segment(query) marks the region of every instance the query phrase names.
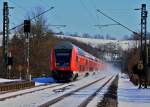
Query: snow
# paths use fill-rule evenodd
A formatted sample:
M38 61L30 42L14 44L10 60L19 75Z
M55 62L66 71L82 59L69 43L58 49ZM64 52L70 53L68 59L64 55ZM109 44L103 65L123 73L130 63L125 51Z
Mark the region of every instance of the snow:
M22 95L15 97L9 99L3 100L0 101L0 107L10 107L11 104L11 107L36 107L50 100L57 98L59 96L63 95L80 87L86 84L96 80L105 76L109 76L109 77L114 74L118 73L118 69L114 68L112 68L114 67L109 65L106 67L108 68L103 71L99 71L95 72L95 75L90 75L87 77L81 79L77 81L65 84L64 85L51 88L49 88L39 91L26 94L23 94L29 92L36 90L34 89L38 90L42 88L58 85L59 84L52 84L44 86L44 85L42 86L29 89L22 90L14 92L6 93L7 94L2 94L0 95L0 99L4 98L5 97L9 97L18 94L22 94ZM75 94L75 95L64 100L62 100L66 102L66 104L72 100L70 99L76 99L71 102L71 104L76 104L76 103L80 104L79 103L75 101L82 101L96 89L96 87L99 87L102 83L98 82L100 83L98 83L92 87L90 87ZM66 90L62 91L57 91L60 89L64 87L65 86L67 86ZM100 95L103 95L106 91L107 89L104 89ZM59 104L63 103L64 102L60 102ZM102 98L101 96L99 99ZM98 101L98 98L97 100L94 101ZM56 105L59 106L61 105ZM62 105L61 107L63 107Z
M98 82L97 83L90 86L77 92L76 92L72 95L68 97L53 105L55 107L65 107L66 104L68 107L78 107L82 102L86 100L86 98L87 98L100 87L110 78L108 77Z
M63 35L54 35L61 38L71 38L76 40L90 45L94 47L96 47L100 45L111 44L116 44L114 45L119 46L124 50L126 50L134 47L138 47L138 43L139 44L137 41L131 40L111 40L101 39L89 38L75 37Z
M106 93L108 89L115 77L113 77L105 87L99 92L98 93L94 98L91 102L90 100L90 103L86 106L89 107L97 107L98 102L102 101L103 98L105 93Z
M58 85L59 84L50 84L52 85L48 85L44 86L45 85L38 87L32 88L18 91L14 92L6 93L7 94L2 94L0 95L0 99L7 97L10 97L15 95L27 93L33 91L38 90L52 86L51 87Z
M0 83L4 83L5 81L5 83L15 81L23 81L20 79L8 79L0 78ZM35 82L35 86L44 85L48 83Z
M8 79L0 78L0 83L6 82L19 81L21 80L19 79Z
M92 45L94 47L98 46L99 45L111 43L113 43L117 45L120 45L121 46L123 50L125 50L129 48L132 48L136 46L137 48L136 43L136 41L130 40L113 40L99 39L89 38L75 37L64 35L54 35L61 38L70 38L86 43ZM0 47L2 44L2 35L0 35ZM12 38L14 34L9 35L10 37L11 38ZM137 44L138 46L138 43Z
M111 78L111 81L98 93L95 97L87 106L88 107L97 107L98 102L102 101L103 98L105 93L106 93L108 89L115 77L114 76L112 80ZM106 70L104 71L109 72L111 72L112 75L116 75L120 73L121 72L120 69L117 68L110 64L108 64Z
M118 107L142 107L140 106L145 107L150 107L150 88L144 89L138 89L138 87L133 85L130 81L127 75L125 74L120 74L119 77L118 92Z
M35 86L45 85L45 83L35 82Z
M9 107L11 104L11 107L36 107L52 99L58 98L57 97L74 90L88 83L96 80L107 75L112 75L102 71L99 72L97 72L96 75L92 75L79 80L79 81L72 82L67 84L62 85L64 86L59 86L39 91L30 93L28 94L22 95L12 98L2 101L0 101L0 107ZM0 99L1 98L8 96L15 95L15 94L26 92L30 90L23 90L21 91L13 92L5 94L0 95ZM57 90L65 86L67 86L70 85L65 91L56 93L56 92L53 91L56 90ZM39 88L38 86L37 88Z

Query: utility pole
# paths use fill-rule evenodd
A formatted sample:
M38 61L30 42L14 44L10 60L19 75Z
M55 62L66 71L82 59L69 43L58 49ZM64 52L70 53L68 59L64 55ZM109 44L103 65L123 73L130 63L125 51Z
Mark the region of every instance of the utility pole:
M3 33L2 48L2 70L0 74L1 77L5 78L9 76L8 65L9 61L8 63L9 60L8 59L9 55L8 57L9 49L8 51L9 37L9 9L13 9L15 7L8 7L8 2L4 2L3 5Z
M145 66L149 65L148 64L148 53L147 49L148 51L147 46L147 17L146 4L142 4L141 13L141 38L142 36L141 43L144 37L144 54L143 61ZM142 45L142 43L140 44ZM142 48L142 46L140 47Z
M148 75L147 77L148 71L148 56L147 41L147 26L146 28L147 24L147 17L146 4L142 4L141 11L141 48L140 57L140 61L138 67L138 68L141 72L139 74L140 81L139 86L140 89L143 83L144 82L144 87L147 88L147 83L148 77L147 79ZM144 40L144 48L143 45L143 38ZM143 80L144 78L144 81Z
M139 77L140 81L139 86L140 89L143 83L143 78L144 80L144 84L145 86L143 87L147 88L147 81L148 77L147 79L148 75L147 77L148 73L148 65L149 61L148 58L149 60L148 55L147 40L147 15L148 13L146 9L146 4L142 4L141 7L142 8L138 8L134 10L141 10L141 27L140 42L141 47L140 50L140 60L138 64L138 69L142 72L139 72ZM142 46L144 45L144 47ZM143 43L144 41L144 44Z
M8 51L8 47L9 33L9 19L8 14L9 16L9 10L8 3L6 2L4 2L3 7L3 41L2 42L3 50L2 55L3 53L3 57L2 62L3 60L2 65L3 69L1 75L1 76L5 78L7 75L7 61Z

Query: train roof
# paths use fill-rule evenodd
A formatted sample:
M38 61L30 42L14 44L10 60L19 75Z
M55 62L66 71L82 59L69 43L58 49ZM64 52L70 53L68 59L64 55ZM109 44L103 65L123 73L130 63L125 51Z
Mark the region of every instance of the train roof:
M99 59L88 53L75 45L70 42L66 41L62 41L64 42L61 42L56 45L55 45L54 49L73 49L74 47L77 48L78 52L79 55L87 57L93 60L95 60L99 61Z
M70 42L66 41L62 41L64 42L61 42L56 45L55 45L54 49L73 49L74 45Z

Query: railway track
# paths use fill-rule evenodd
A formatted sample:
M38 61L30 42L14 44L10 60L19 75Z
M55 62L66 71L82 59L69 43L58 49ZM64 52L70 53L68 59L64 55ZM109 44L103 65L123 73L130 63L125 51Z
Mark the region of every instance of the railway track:
M45 104L55 99L60 97L65 96L65 97L53 104L51 105L55 107L55 103L56 104L65 100L62 99L67 99L74 94L75 94L80 91L86 89L88 87L92 86L92 84L97 83L97 84L96 88L98 88L97 86L102 86L98 84L98 80L100 84L102 82L100 81L105 81L111 76L106 77L105 75L93 75L93 76L85 78L81 80L65 84L53 84L49 86L38 87L31 90L26 89L28 91L22 90L18 93L18 92L19 91L10 93L2 94L0 96L0 106L5 107L10 107L7 105L11 105L13 107L21 107L19 106L26 107L36 107L40 106L42 107L46 107L50 106L49 104L46 106L44 106ZM73 92L72 94L69 92ZM77 103L80 104L80 103L81 102ZM93 90L92 93L94 92ZM59 106L62 107L64 106ZM90 93L89 95L91 95ZM69 105L68 107L70 107Z
M113 76L109 79L100 87L92 94L85 100L77 107L86 107L90 101L94 100L93 99L97 94L99 92L108 84L113 77Z
M0 94L0 101L1 101L15 97L23 95L28 94L35 92L40 91L47 89L56 87L65 85L63 84L54 84L50 85L45 85L37 86L33 88L27 89L24 90L26 91L20 90L19 91L23 91L23 92L18 93L18 91L14 91L3 92ZM6 94L10 94L10 95L6 95ZM3 97L4 94L5 97ZM11 94L9 93L11 92Z
M34 92L39 91L50 88L54 88L55 87L64 85L66 83L61 83L63 84L59 84L52 86L50 86L54 84L51 84L49 87L49 84L44 84L32 87L28 87L23 89L17 89L6 91L4 91L0 92L0 95L5 94L12 92L20 91L24 90L29 89L40 87L41 87L41 89L36 89L33 91L25 92L21 94L18 94L11 97L16 97L17 96L26 94ZM3 84L7 83L6 84L12 83L16 83L13 81L11 82L5 82L1 83ZM0 98L0 102L2 100L8 99L6 98ZM79 79L77 80L75 81L77 81L81 80ZM68 86L70 86L69 84ZM11 98L10 96L9 98ZM70 81L70 83L71 83L71 82ZM44 88L42 88L42 87L43 87Z
M88 87L92 86L92 85L97 83L101 81L106 78L106 76L104 77L92 82L81 87L71 91L65 94L63 94L63 95L56 98L45 103L38 106L39 107L45 107L56 106L54 105L65 99L69 97L82 90L87 88ZM103 84L95 91L88 97L85 99L87 100L85 100L77 107L84 107L88 104L90 100L92 100L101 89L114 77L112 75L109 79L108 78L106 82L103 83L105 84Z

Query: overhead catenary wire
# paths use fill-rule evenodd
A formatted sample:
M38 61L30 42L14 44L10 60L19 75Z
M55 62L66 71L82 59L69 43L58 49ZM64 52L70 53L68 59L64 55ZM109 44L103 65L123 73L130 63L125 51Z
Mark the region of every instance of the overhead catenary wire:
M23 11L27 11L25 10L27 9L17 3L13 0L8 0L19 8L23 10Z
M16 6L24 11L28 11L28 10L19 4L14 1L15 0L8 0L11 2L16 5ZM53 26L60 30L59 27L66 27L66 25L51 25L49 26ZM46 7L51 7L46 3L45 2ZM41 3L44 3L43 1L39 0ZM20 26L21 26L21 25L20 24Z
M105 24L103 25L95 25L95 26L100 28L105 27L113 26L116 25L120 25L118 24Z
M33 21L31 20L35 19L48 12L52 10L53 9L55 8L53 7L52 7L48 9L33 17L28 20ZM23 25L25 23L22 23L18 25L14 27L13 27L10 29L8 30L10 31L15 29Z
M22 6L16 2L14 1L16 0L10 0L8 1L15 5L16 6L13 8L17 8L16 7L21 9L22 11L27 12L27 8L26 8ZM17 17L15 17L16 20L21 20ZM15 25L13 21L14 27Z
M95 21L95 18L91 11L89 11L89 10L85 4L82 0L79 0L81 5L82 5L82 6L86 11L91 19L91 20Z
M93 8L95 10L97 6L96 5L94 1L95 0L88 0L90 1ZM100 23L100 18L98 14L95 15L98 23Z
M139 35L139 34L126 26L117 21L103 12L99 9L97 9L97 11L109 19L113 21L124 28L133 33Z

